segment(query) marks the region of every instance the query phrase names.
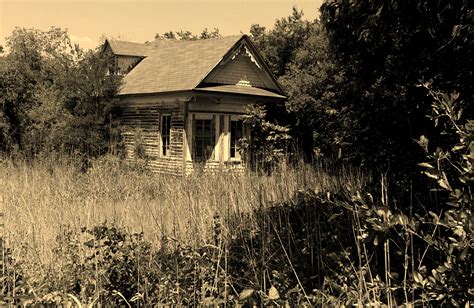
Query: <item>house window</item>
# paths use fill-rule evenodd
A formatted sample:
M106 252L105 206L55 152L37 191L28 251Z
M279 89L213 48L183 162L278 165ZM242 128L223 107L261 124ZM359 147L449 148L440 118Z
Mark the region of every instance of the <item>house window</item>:
M162 151L162 156L169 156L170 154L170 137L171 119L171 115L162 115L161 120L161 131Z
M213 126L212 128L213 121L209 119L196 119L195 122L194 138L195 140L195 159L198 161L205 161L210 159L213 151L214 145L214 141Z
M238 120L236 121L230 121L230 157L236 159L240 159L240 156L238 150L238 142L243 136L243 122L242 120Z

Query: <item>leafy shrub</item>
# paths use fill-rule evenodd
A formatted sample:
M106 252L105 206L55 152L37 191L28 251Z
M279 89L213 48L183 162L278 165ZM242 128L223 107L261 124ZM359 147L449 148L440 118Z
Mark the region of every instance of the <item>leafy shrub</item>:
M0 237L0 251L3 264L2 265L2 275L0 280L1 290L0 294L3 296L14 295L23 295L27 294L30 290L27 281L27 275L24 274L22 262L14 257L10 248L6 247L6 244L3 238Z
M310 191L300 193L287 203L259 210L244 218L235 218L236 225L230 222L231 228L239 231L229 248L230 260L230 272L236 287L248 293L253 289L253 297L266 305L275 302L282 305L299 306L306 304L315 305L319 304L350 303L342 298L349 290L347 285L349 276L356 276L351 266L350 257L356 253L352 236L352 224L348 210L331 201L325 194L317 194ZM279 293L278 298L269 299L272 287ZM252 219L253 225L247 221ZM336 230L333 225L339 226Z
M53 267L51 277L45 277L49 282L49 287L42 293L60 292L77 296L83 303L109 303L122 304L126 301L138 301L143 299L143 294L147 294L149 287L145 275L154 269L146 267L150 261L151 244L144 240L143 233L133 234L128 234L125 230L112 225L103 224L90 229L84 228L78 233L65 226L57 238L57 246L53 252L54 258L59 261ZM144 279L142 283L139 278Z
M250 139L244 138L240 140L240 147L242 150L244 155L244 159L249 163L252 168L256 169L260 167L264 170L269 170L285 156L289 143L290 137L289 133L289 128L272 123L267 118L267 113L265 107L258 105L254 105L247 108L247 113L244 120L244 124L248 126L251 130L251 134Z
M421 217L421 223L434 225L433 233L422 234L424 240L435 250L438 255L437 261L432 264L432 271L424 268L422 273L418 272L414 274L415 281L414 286L423 290L424 300L451 305L459 305L474 300L474 290L470 282L473 278L472 263L472 257L474 245L474 229L472 217L474 170L474 119L463 117L464 113L458 101L459 95L456 93L448 94L432 90L429 84L424 84L433 100L432 109L434 114L430 115L436 126L441 126L441 133L450 137L454 140L453 144L445 143L433 152L430 150L429 141L426 137L422 136L418 142L425 152L428 160L419 164L426 176L436 181L438 186L437 191L448 195L443 210L438 214L430 211L430 217Z
M136 160L146 160L147 158L144 136L142 131L138 129L137 128L134 132L134 146L133 150L134 156Z
M380 202L376 200L369 194L363 195L359 192L355 192L350 200L337 200L341 206L351 210L359 258L359 272L370 273L370 277L360 277L358 286L352 288L352 292L374 293L369 302L386 303L390 305L401 303L440 305L464 305L473 301L474 291L469 282L472 281L472 253L473 245L472 207L473 199L472 192L474 152L474 123L472 119L464 117L461 105L457 103L458 94L449 94L431 90L429 84L424 84L433 100L433 115L429 115L444 137L433 152L427 138L423 136L417 141L425 153L427 160L419 164L423 174L435 181L437 187L433 189L439 203L437 212L432 204L428 204L426 214L417 214L413 216L398 209L389 201L386 181L383 177ZM364 303L364 298L359 299Z
M164 304L186 306L198 303L209 305L235 301L237 296L231 294L223 264L223 250L216 246L208 245L196 249L183 245L170 238L164 238L160 249L153 248L150 242L145 239L143 233L135 233L131 234L122 228L105 223L89 229L83 227L79 233L64 225L57 238L57 245L53 252L53 257L55 261L41 278L35 277L29 281L34 284L33 288L37 303L48 304L60 304L72 299L83 303L94 304L119 305L130 304L145 305ZM17 275L17 286L21 276Z

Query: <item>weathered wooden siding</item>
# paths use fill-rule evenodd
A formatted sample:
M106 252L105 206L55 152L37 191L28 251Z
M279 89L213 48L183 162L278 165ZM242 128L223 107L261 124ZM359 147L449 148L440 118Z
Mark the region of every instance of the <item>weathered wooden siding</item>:
M126 103L122 103L119 107L121 111L120 122L122 133L124 139L126 155L127 159L134 159L136 146L137 135L141 135L146 156L152 169L160 173L183 174L184 170L183 148L184 138L185 102L177 100L174 101L170 100L166 101L160 100L144 102L141 98L134 101L130 100ZM170 156L162 156L161 131L161 115L170 113L171 117L170 146Z
M239 160L230 158L230 121L238 118L244 114L247 105L258 102L256 98L227 95L219 96L166 94L158 96L142 96L122 98L117 106L120 111L120 123L125 145L127 159L134 159L137 135L141 135L142 143L151 167L155 172L178 175L189 174L195 172L244 172L246 168L245 164ZM193 162L193 120L197 118L206 118L213 119L215 135L215 145L212 157L209 161L202 163ZM170 155L165 157L162 155L161 132L161 118L163 114L171 116L170 145Z
M127 158L135 158L136 139L141 139L145 148L145 155L151 159L156 159L159 155L159 134L160 114L156 106L149 106L145 107L141 106L128 106L121 109L121 121L120 123L125 145L126 153Z

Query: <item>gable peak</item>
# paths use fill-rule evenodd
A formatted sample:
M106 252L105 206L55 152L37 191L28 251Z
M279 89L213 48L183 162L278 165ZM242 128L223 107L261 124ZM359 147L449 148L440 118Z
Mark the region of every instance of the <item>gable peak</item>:
M235 60L236 57L240 56L244 56L249 58L251 62L252 62L260 69L262 68L258 61L256 59L253 53L251 52L246 43L243 39L239 46L229 58L228 61L231 60Z

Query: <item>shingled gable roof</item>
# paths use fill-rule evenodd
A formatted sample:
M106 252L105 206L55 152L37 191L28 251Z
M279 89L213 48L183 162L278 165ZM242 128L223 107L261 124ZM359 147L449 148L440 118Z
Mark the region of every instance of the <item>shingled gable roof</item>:
M137 94L147 94L177 91L199 90L198 86L213 69L243 40L249 39L245 36L229 36L211 39L191 41L177 41L157 40L146 46L148 53L146 58L142 60L139 64L126 75L123 80L123 85L119 92L119 95ZM230 93L277 97L283 98L285 97L262 89L259 91L251 91L253 87L242 87L245 89L228 91ZM281 94L284 94L277 82L273 79L280 89ZM206 87L205 91L212 91L211 88ZM222 87L218 92L225 92Z
M115 55L135 56L144 57L148 55L151 48L151 46L144 44L117 40L107 39L107 42Z

